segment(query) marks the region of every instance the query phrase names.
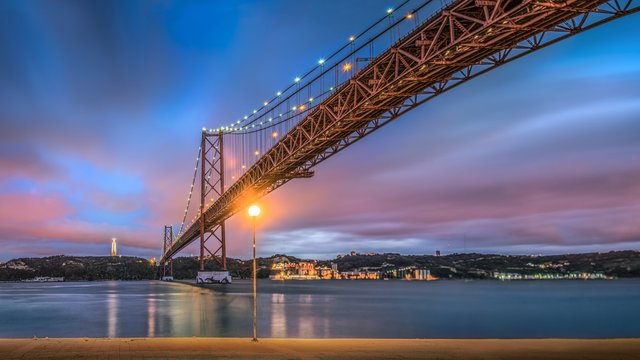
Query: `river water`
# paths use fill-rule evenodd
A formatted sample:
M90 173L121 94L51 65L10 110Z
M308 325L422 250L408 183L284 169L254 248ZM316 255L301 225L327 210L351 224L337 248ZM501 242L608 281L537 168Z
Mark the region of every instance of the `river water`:
M640 337L640 280L580 281L518 281L510 282L488 281L290 281L284 282L261 280L258 284L258 336L315 338L338 337L411 338L543 338L551 337L584 338ZM0 337L176 337L205 336L248 337L252 336L252 297L250 281L238 281L226 286L221 285L208 289L177 283L165 283L157 281L134 282L5 283L0 284Z

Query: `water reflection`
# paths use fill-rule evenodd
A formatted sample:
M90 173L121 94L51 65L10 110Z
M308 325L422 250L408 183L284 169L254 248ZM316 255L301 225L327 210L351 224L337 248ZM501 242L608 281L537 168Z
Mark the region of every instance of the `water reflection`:
M299 299L300 313L298 317L298 333L297 337L304 338L314 338L314 320L319 314L314 313L312 305L313 300L311 294L305 294L303 295L299 295Z
M271 296L271 313L270 330L271 330L270 337L286 337L287 335L286 317L285 306L285 295L278 293L273 293Z
M147 336L150 337L155 337L155 330L156 308L156 301L155 294L151 294L148 298L147 305L147 314L148 320L147 325L148 329Z
M277 283L266 280L259 283L258 320L259 337L541 337L640 337L640 314L636 301L640 295L640 280L628 280L581 282L461 282L453 281L431 282L346 282L342 281ZM39 284L16 283L0 285L0 337L105 337L166 337L213 336L247 337L252 335L252 281L239 281L229 285L204 289L176 283L142 282L114 282Z
M118 320L118 293L109 293L107 297L107 310L108 318L107 316L108 323L108 327L107 336L111 338L116 337L116 332Z

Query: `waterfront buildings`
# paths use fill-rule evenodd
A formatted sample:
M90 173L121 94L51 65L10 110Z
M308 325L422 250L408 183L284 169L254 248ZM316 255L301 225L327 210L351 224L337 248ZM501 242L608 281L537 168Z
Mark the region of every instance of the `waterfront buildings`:
M422 269L411 267L397 268L390 264L384 264L380 267L362 267L347 271L340 272L336 264L331 262L331 267L325 266L317 266L316 261L306 261L296 262L281 261L279 262L274 262L271 269L270 279L275 280L371 280L392 279L415 280L435 280L428 269Z

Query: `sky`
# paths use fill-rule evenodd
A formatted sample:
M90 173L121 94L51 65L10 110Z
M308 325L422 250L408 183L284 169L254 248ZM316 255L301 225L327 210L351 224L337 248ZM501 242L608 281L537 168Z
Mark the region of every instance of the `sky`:
M344 43L344 38L364 28L396 3L388 0L272 1L52 1L4 0L0 6L0 262L19 257L58 255L109 255L112 237L117 237L120 254L148 257L160 255L164 224L180 225L202 127L213 128L229 123ZM351 251L420 254L466 252L536 254L640 249L640 43L637 14L607 24L534 53L473 80L426 103L316 167L314 178L294 180L259 201L263 211L258 228L258 256L283 253L305 257L328 258ZM250 221L245 214L237 214L227 223L228 256L244 258L251 257ZM192 245L182 255L199 253Z

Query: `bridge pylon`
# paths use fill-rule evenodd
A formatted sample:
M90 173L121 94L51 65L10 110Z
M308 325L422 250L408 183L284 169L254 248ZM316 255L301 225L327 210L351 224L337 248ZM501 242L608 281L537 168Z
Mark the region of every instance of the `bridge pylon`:
M225 225L224 221L209 227L205 215L208 204L212 204L221 197L225 189L224 182L223 133L209 133L203 128L201 143L201 185L200 220L200 271L204 271L206 258L210 257L218 261L224 270L227 270L226 254ZM207 245L212 243L216 250L212 251ZM205 258L205 250L208 254Z
M173 232L172 225L166 226L165 224L164 230L163 253L164 255L169 247L170 248L173 243ZM167 260L163 264L163 279L167 277L173 277L172 258L169 258L167 266Z

